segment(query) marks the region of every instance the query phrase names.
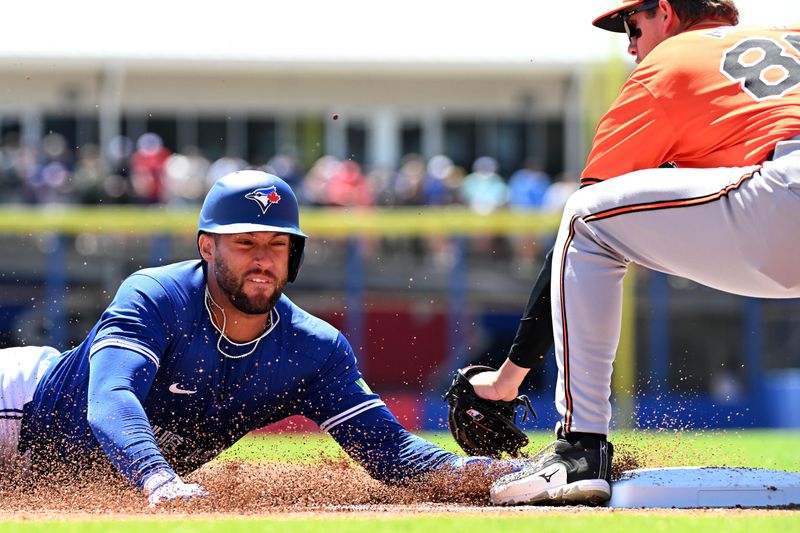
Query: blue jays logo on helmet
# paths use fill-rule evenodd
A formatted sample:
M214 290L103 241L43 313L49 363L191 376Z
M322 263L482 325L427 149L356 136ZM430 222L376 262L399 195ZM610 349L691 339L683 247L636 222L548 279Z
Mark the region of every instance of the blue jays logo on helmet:
M261 208L262 213L266 213L270 206L277 203L281 200L281 196L277 192L276 186L271 186L269 187L257 189L245 195L245 198L255 201Z

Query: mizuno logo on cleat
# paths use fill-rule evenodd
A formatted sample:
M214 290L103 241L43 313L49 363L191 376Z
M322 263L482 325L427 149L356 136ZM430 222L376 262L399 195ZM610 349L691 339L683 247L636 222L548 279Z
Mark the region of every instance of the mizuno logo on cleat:
M556 470L548 474L539 474L540 478L541 476L548 484L551 480L552 476L556 474L559 470L557 468Z

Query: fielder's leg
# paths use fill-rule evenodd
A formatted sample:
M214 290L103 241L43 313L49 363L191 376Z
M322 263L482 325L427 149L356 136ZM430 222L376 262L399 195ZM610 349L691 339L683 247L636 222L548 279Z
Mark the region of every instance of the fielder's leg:
M499 479L491 491L495 503L550 502L596 502L601 488L610 496L610 470L601 468L614 452L602 439L570 439L570 434L587 433L607 435L611 416L610 393L612 366L619 337L621 317L622 279L631 261L729 292L760 297L787 298L800 296L800 249L796 237L800 231L800 155L782 157L761 167L712 169L657 169L633 173L577 191L567 204L555 248L553 260L552 295L555 349L559 370L556 401L563 423L554 453L525 471ZM554 465L563 465L557 473L558 482L547 479Z
M711 287L741 295L772 298L800 297L800 247L796 241L800 226L800 157L788 156L760 167L729 169L662 169L638 172L578 191L568 203L554 254L552 292L555 349L559 371L556 400L566 431L607 434L611 413L609 400L612 366L620 333L622 280L630 260L657 271L681 276Z

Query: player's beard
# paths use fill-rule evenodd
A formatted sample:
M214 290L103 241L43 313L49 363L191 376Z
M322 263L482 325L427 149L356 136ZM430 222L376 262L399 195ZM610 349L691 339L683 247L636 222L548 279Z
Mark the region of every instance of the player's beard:
M256 315L265 314L272 310L279 299L287 282L287 278L279 279L272 272L253 269L245 273L238 280L230 269L227 263L221 258L217 256L215 264L215 278L219 286L236 309L246 314ZM254 274L270 278L275 282L275 289L270 295L260 294L253 298L244 293L244 284L247 277Z

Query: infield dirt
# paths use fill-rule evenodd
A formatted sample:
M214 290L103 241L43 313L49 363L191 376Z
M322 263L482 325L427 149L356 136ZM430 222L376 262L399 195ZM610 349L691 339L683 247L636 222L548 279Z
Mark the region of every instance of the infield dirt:
M488 489L494 476L477 469L457 475L438 475L404 487L391 487L374 480L361 468L343 456L311 464L231 460L212 462L186 477L187 481L200 483L210 492L209 497L153 510L148 507L145 496L111 473L72 477L56 482L34 483L27 479L0 478L0 520L55 518L59 519L92 517L117 518L167 513L176 516L301 516L305 514L338 516L345 514L362 517L412 514L487 513L507 514L524 513L592 512L601 513L646 511L582 507L554 508L525 506L502 508L490 506L487 499ZM672 445L654 447L650 442L629 441L616 448L613 477L617 479L624 470L665 465L665 448L673 449ZM657 513L705 511L654 510ZM721 512L735 513L743 510L732 509ZM749 510L745 512L782 512Z

